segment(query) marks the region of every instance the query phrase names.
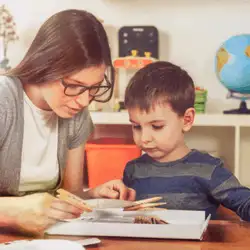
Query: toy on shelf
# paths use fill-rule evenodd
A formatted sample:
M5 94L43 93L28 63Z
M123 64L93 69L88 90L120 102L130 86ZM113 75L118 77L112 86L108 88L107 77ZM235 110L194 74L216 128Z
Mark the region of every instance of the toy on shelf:
M159 37L157 28L153 26L124 26L119 29L118 36L119 45L118 56L113 62L116 72L116 81L114 93L114 98L115 102L113 108L114 111L120 111L124 110L124 95L126 86L129 81L131 77L135 72L149 64L154 62L158 60L159 50Z
M159 53L159 37L157 28L153 26L143 25L145 26L124 26L119 29L118 36L119 46L118 53L118 57L122 57L123 58L129 55L131 55L132 50L137 50L137 56L141 57L145 57L145 52L150 52L152 57L158 59Z
M114 67L117 69L138 69L142 68L151 63L155 61L157 60L151 56L151 52L144 52L145 57L142 57L138 56L138 51L136 50L132 50L130 56L122 57L120 57L114 60Z
M250 114L250 110L247 106L247 100L250 100L250 33L246 34L242 34L234 35L230 37L220 45L216 53L215 60L215 72L217 77L220 82L228 91L227 99L228 98L238 99L240 102L239 108L228 110L223 111L224 114Z
M207 90L205 90L205 89L198 86L196 86L195 89L195 102L194 106L196 113L205 113L206 104L207 100Z
M138 56L138 50L131 50L131 55L125 56L127 57L122 57L116 58L113 62L116 72L117 79L119 78L120 82L127 83L129 82L128 76L132 69L132 73L136 73L133 71L136 71L144 67L149 64L154 62L158 59L151 57L151 52L146 51L145 53L144 51L144 57L140 56ZM121 98L121 93L118 93L119 91L119 87L118 80L117 80L114 93L115 97L115 103L113 109L113 111L119 111L119 112L125 109L124 106L123 98ZM123 93L124 89L119 92Z

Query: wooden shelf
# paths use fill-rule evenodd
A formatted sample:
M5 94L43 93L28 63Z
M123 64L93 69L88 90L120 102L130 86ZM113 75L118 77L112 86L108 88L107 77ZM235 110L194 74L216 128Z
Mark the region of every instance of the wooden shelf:
M197 114L195 120L194 126L225 126L229 127L242 126L250 127L250 115L235 115L213 114ZM91 114L94 124L130 124L127 112L91 112Z

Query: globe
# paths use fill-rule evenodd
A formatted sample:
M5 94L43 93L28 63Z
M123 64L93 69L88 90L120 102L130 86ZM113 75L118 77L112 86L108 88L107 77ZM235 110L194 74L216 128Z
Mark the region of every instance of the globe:
M229 90L228 98L235 98L241 100L240 107L237 109L224 111L225 114L250 114L250 111L247 107L246 100L250 98L250 34L242 34L233 36L226 40L219 48L216 53L215 64L215 69L218 80Z

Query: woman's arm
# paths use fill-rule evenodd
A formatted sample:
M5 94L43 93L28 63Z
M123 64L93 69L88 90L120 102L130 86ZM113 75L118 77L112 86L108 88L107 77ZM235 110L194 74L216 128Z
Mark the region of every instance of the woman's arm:
M72 193L73 193L87 199L87 195L83 190L84 167L84 156L85 144L83 144L78 147L70 150L68 150L68 151L65 168L63 182L63 188L67 190Z
M47 228L55 223L59 220L76 218L80 216L83 211L63 201L57 199L51 195L47 193L36 193L25 196L17 197L0 197L0 228L6 227L15 229L21 232L36 234L40 234L42 232Z
M12 197L0 197L0 227L15 227L16 222L15 219L18 215L18 210L16 209L18 206L19 201L18 199L20 198Z

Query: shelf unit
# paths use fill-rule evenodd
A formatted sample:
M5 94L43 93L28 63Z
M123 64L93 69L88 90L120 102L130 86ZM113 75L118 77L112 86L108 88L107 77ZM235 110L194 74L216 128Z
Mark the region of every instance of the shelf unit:
M186 141L189 147L215 153L225 161L225 166L231 170L240 181L242 184L250 187L250 115L235 115L213 114L198 114L195 119L194 126L190 132L186 134ZM94 136L132 137L132 133L127 112L91 112L92 119L96 127Z

